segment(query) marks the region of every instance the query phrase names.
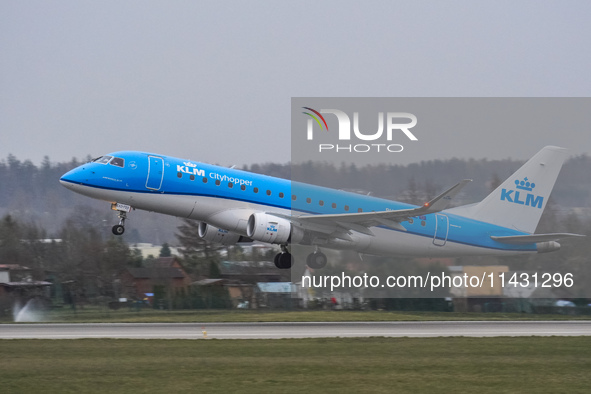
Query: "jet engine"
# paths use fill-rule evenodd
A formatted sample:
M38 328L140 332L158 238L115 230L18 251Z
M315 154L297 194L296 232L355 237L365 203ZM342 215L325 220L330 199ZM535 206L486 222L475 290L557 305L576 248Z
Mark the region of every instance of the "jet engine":
M224 245L232 245L243 241L247 241L245 238L238 234L227 231L208 224L204 222L199 222L198 233L199 237L207 241L217 243Z
M262 212L258 212L251 215L248 220L246 232L248 237L254 240L262 242L278 244L297 243L303 239L304 233L302 229L292 224L289 220Z

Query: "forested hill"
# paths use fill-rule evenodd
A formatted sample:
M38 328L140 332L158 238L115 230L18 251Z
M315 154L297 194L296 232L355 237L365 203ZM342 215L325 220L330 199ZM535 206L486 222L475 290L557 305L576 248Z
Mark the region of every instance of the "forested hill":
M430 161L407 165L386 165L362 167L307 163L293 167L288 164L258 164L244 167L245 170L285 178L304 179L311 183L331 187L358 191L389 198L419 204L462 179L469 178L474 180L461 195L461 203L471 203L481 200L497 184L511 175L523 162L508 160L465 160L454 159L443 161ZM74 159L69 162L53 163L47 157L38 167L28 160L22 161L11 155L0 161L0 215L10 214L22 221L34 223L47 231L48 236L56 236L67 220L85 221L94 226L104 226L106 233L116 221L115 215L109 208L108 204L77 195L61 186L58 181L62 174L83 163ZM584 155L569 159L563 167L552 196L553 203L560 210L568 211L576 207L591 208L591 157ZM130 214L128 242L175 243L175 233L178 220L161 215L137 212Z
M298 180L303 180L309 183L335 188L359 191L382 197L418 204L425 202L425 198L431 198L463 179L473 179L472 183L467 186L459 197L462 204L480 201L501 182L511 176L524 162L511 160L466 160L453 159L444 161L425 161L408 165L383 165L360 167L353 165L335 166L331 164L306 163L298 166L270 164L257 164L243 168L253 172ZM568 159L563 166L552 194L552 199L555 204L562 208L591 207L591 157L584 155Z

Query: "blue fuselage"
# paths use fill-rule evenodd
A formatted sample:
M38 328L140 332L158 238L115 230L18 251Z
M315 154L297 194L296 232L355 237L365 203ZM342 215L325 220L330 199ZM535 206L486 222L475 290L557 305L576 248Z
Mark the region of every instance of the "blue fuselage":
M154 154L129 151L113 153L83 165L65 174L61 179L62 184L79 193L106 201L127 204L135 208L199 220L246 236L244 219L253 212L280 213L284 215L307 215L340 214L408 209L416 206L390 200L286 180L239 170ZM350 248L366 253L402 255L447 256L485 254L510 254L536 251L536 244L514 245L497 242L490 237L522 235L526 233L456 215L452 209L409 219L400 223L406 231L383 226L375 229L374 237L360 234L356 235L371 238Z

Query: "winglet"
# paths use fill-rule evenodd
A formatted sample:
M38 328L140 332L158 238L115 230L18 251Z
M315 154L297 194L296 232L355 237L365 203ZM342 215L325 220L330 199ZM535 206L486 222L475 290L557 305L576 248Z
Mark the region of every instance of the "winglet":
M452 187L430 201L424 204L420 209L422 214L427 214L432 213L439 212L447 208L453 198L463 189L465 185L473 181L470 179L464 179Z

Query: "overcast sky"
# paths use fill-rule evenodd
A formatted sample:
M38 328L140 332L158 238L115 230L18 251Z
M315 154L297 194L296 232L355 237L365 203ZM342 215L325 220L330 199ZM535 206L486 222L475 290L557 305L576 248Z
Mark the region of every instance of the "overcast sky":
M126 149L142 150L225 165L270 162L284 163L290 160L290 99L294 97L588 97L591 91L590 3L585 1L301 1L294 2L260 1L29 1L3 0L0 5L0 160L10 154L39 163L46 154L55 162ZM499 139L511 138L506 151L496 149L486 153L457 148L457 141L450 135L449 144L427 153L431 158L476 157L526 159L542 146L531 146L536 130L529 130L518 136L499 134ZM559 130L555 145L566 145L575 154L591 152L590 130Z

